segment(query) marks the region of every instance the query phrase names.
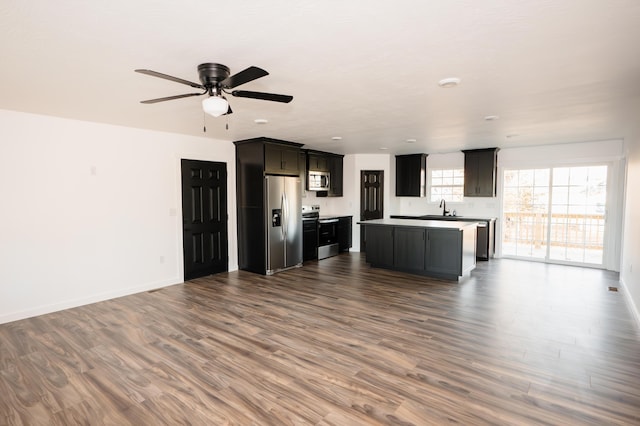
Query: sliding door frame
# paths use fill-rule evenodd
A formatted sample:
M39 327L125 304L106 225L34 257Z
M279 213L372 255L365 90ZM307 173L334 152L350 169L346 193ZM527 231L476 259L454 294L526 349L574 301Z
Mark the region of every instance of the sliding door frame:
M623 198L625 182L625 160L618 158L607 158L599 159L592 158L588 159L579 159L572 161L556 161L552 160L531 162L520 162L512 164L499 164L498 171L499 219L497 225L496 257L508 257L557 264L574 265L620 271L621 257L623 213ZM526 257L503 256L502 249L504 233L504 176L505 170L522 169L551 169L561 167L584 167L598 165L607 165L607 189L605 219L603 258L603 265L596 265L546 259L538 259ZM550 226L547 230L547 238Z

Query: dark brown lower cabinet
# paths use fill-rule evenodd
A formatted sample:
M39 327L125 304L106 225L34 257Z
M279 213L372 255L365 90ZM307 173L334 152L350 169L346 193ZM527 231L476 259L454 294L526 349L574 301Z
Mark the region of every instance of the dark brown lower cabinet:
M495 231L496 219L490 219L490 220L479 222L477 233L477 258L484 260L488 260L494 257L495 253Z
M348 251L352 246L352 216L343 216L339 217L338 228L338 235L339 251Z
M318 256L318 220L316 219L314 220L303 220L303 261L313 260L317 260Z
M461 217L430 215L418 216L396 215L391 215L390 219L409 219L432 220L474 222L478 223L477 230L477 242L476 255L479 260L489 260L495 256L495 238L496 218L481 218Z
M396 227L394 230L393 242L394 256L394 266L404 270L410 270L414 269L420 271L425 270L426 236L427 231L425 229L413 228L406 228Z
M393 238L394 228L387 226L363 226L366 231L366 243L367 247L366 254L366 261L375 267L390 268L394 267L394 253Z
M470 224L461 228L437 228L375 224L360 222L366 233L366 261L373 267L377 267L453 280L458 280L459 277L469 273L476 266L476 224Z
M427 244L428 252L426 269L435 274L449 274L462 275L464 255L463 250L463 242L464 232L438 229L431 229L427 231ZM475 254L473 264L475 267Z

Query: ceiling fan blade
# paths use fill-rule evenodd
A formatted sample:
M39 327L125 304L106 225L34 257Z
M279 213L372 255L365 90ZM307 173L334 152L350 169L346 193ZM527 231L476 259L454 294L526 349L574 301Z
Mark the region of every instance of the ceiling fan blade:
M241 97L257 99L279 102L285 103L289 103L293 98L293 96L277 94L249 91L238 90L231 93L234 97Z
M194 96L198 96L206 94L206 92L202 93L193 93L178 95L160 98L148 100L141 101L141 103L146 104L151 104L166 101L177 99Z
M145 69L136 69L135 72L136 72L156 77L172 81L191 86L191 87L204 89L205 87L201 84L182 79L165 74Z
M224 87L230 89L249 82L254 80L265 76L269 74L268 72L260 68L252 66L240 72L228 77L219 84Z

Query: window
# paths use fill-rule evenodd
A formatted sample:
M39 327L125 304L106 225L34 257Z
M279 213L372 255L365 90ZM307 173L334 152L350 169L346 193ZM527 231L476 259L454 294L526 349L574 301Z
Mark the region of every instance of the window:
M439 202L442 198L448 202L463 202L464 182L464 171L461 167L460 169L437 169L431 170L430 187L430 202Z

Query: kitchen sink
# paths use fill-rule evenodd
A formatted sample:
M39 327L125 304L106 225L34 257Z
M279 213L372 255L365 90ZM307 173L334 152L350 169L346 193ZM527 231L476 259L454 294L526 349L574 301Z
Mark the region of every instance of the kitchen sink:
M421 218L419 219L434 220L449 220L454 221L464 217L462 216L452 216L432 215L424 215L419 217Z

